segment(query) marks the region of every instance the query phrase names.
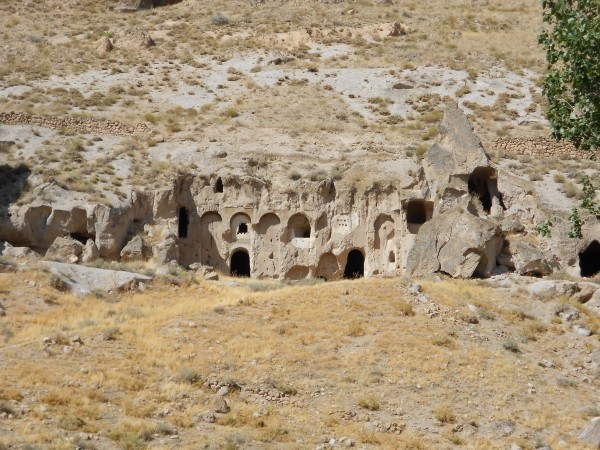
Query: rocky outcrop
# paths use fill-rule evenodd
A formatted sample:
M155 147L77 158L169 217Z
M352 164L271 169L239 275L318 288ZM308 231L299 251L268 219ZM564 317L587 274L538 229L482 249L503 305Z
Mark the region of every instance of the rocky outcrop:
M374 183L360 189L344 180L309 181L305 178L289 180L282 186L254 176L242 176L227 172L202 175L195 173L180 174L156 191L132 191L128 199L112 206L61 200L69 194L56 183L48 183L33 190L32 199L55 198L56 202L18 206L10 199L0 211L0 239L17 246L28 246L43 253L68 261L90 262L97 258L126 261L153 258L159 270L168 272L177 264L188 268L211 267L217 273L276 279L322 278L328 280L361 276L420 276L440 272L459 277L483 277L512 271L525 275L544 276L556 268L576 270L578 263L588 261L587 273L593 274L600 254L600 244L593 240L539 239L534 225L549 216L536 198L529 182L504 172L499 173L489 160L469 121L456 105L445 112L440 125L441 138L424 156L421 168L413 162L398 168L398 183ZM598 235L590 224L584 231L587 237ZM212 271L200 275L214 277Z
M496 259L501 250L503 241L500 229L497 225L488 220L474 216L458 207L446 212L426 223L420 229L413 246L408 256L407 274L413 276L423 276L438 272L442 272L454 277L468 278L474 276L489 277L496 265Z
M497 171L490 166L489 160L478 137L473 132L473 127L464 114L456 104L447 108L439 127L441 137L438 143L434 144L424 155L422 163L430 194L436 201L436 211L441 212L455 206L469 207L474 214L489 213L500 214L502 210L502 203L497 187ZM482 205L470 205L472 195L480 201Z

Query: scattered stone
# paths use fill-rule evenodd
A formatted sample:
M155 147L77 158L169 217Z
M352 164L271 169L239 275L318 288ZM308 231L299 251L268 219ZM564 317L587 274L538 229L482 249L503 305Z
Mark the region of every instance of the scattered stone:
M73 347L68 345L65 345L63 348L63 353L68 354L72 353L73 351Z
M217 391L217 395L220 397L223 397L228 395L230 391L228 386L223 386Z
M216 418L215 414L211 411L207 411L202 417L202 420L207 423L215 423L216 419Z
M511 435L516 431L516 427L513 421L509 420L502 420L493 423L491 427L493 432L500 437L506 437Z
M422 291L422 286L418 284L412 284L409 288L409 292L414 295L420 294Z
M105 36L98 41L97 52L100 56L101 56L105 55L113 50L113 44L110 38L109 38Z
M579 312L576 310L572 308L568 308L564 310L559 312L558 315L563 321L570 321L577 320L579 317Z
M574 326L574 331L579 335L587 337L592 335L592 331L584 327L578 326Z
M215 398L213 406L214 406L214 411L217 413L225 414L229 412L230 408L226 401L226 400L221 397L216 397L218 398Z
M355 446L355 442L352 438L348 437L341 437L339 441L340 445L344 446L345 447L350 448Z
M393 89L402 90L408 89L412 89L415 87L407 83L400 82L393 85Z

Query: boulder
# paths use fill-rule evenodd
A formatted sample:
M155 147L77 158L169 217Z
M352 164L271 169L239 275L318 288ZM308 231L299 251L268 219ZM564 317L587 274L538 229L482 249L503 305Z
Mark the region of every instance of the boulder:
M424 276L437 272L444 272L453 277L469 278L473 276L490 277L496 265L496 259L502 247L503 240L500 228L489 220L474 216L459 208L454 208L446 212L422 225L416 237L414 245L408 254L407 273L412 276Z
M109 38L105 36L98 41L97 51L99 55L104 55L108 53L113 50L113 44L110 38Z
M503 258L501 262L509 268L514 270L521 275L525 275L542 276L550 274L552 270L543 253L537 247L530 243L520 239L510 239L506 244L504 253L508 256L508 260Z
M600 448L600 417L594 417L591 421L587 428L583 431L579 437L580 441L593 447L594 448Z
M155 44L151 36L144 30L136 28L132 28L134 29L129 29L119 32L115 38L114 43L116 47L121 48L126 48L134 50L139 49L151 47Z
M178 262L179 250L177 239L174 235L170 235L161 243L153 248L154 255L157 266L167 265L173 261Z
M128 230L133 220L133 211L131 207L127 206L114 206L98 205L94 211L94 222L96 241L96 245L102 257L112 259L118 257L121 250L124 245Z
M600 317L600 289L598 289L593 295L589 301L585 303L585 307L590 311L594 313Z
M66 262L75 263L79 262L84 246L81 242L69 237L57 237L45 254L45 259L56 260Z
M19 261L26 261L37 260L40 256L34 251L28 247L14 247L6 242L0 242L0 256L2 256Z
M596 293L600 294L600 287L598 284L587 282L579 282L578 285L580 290L571 296L571 300L574 300L580 303L584 304L592 299L596 294Z
M54 262L44 262L53 274L54 274L64 282L67 288L78 294L86 295L95 291L104 291L127 290L133 288L138 282L151 280L151 277L135 273L128 272L94 268L84 266Z
M213 267L200 265L201 266L196 269L196 274L206 280L209 280L214 281L218 280L218 276L217 272L212 268Z
M85 246L84 245L83 251L81 257L81 263L90 263L100 258L100 253L95 243L92 239L88 239Z
M596 378L600 378L600 349L597 349L592 352L591 356L592 364L592 371L594 375Z
M141 236L136 236L132 238L122 250L120 256L122 261L127 261L142 260L145 255L145 249L144 242Z

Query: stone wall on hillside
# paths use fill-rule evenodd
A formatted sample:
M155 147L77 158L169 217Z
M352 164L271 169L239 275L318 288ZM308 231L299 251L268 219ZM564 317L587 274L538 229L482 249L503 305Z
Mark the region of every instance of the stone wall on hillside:
M510 138L499 138L494 141L491 147L491 151L503 151L510 154L525 155L548 157L557 157L563 159L588 159L595 154L597 159L600 158L600 151L593 152L589 151L579 150L571 143L566 141L556 141L550 138L536 137L521 138L515 137Z
M54 129L69 129L84 134L107 134L123 136L138 135L151 135L152 131L147 125L140 123L134 126L127 125L121 122L88 118L64 117L45 115L33 115L25 113L10 112L6 113L0 112L0 124L11 125L24 125L39 126Z

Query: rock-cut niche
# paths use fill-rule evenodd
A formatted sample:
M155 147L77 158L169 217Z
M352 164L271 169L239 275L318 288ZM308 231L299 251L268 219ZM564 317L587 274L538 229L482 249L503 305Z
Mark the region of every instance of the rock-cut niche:
M600 244L597 240L593 240L584 252L579 253L579 257L580 275L583 277L592 277L600 273Z
M309 221L305 215L299 213L294 215L289 219L288 224L291 239L298 238L311 238L311 226Z
M420 199L414 199L409 201L406 207L406 219L408 231L412 234L417 234L421 226L432 218L434 207L433 202Z
M471 174L468 180L468 188L469 194L476 196L481 203L483 210L488 214L490 213L495 198L501 208L506 209L503 203L501 194L498 190L497 185L497 173L495 169L490 167L477 167Z

